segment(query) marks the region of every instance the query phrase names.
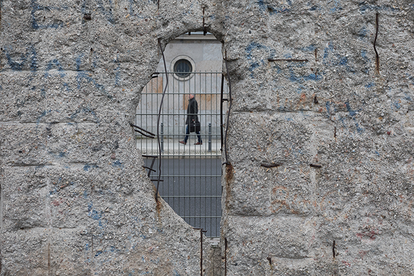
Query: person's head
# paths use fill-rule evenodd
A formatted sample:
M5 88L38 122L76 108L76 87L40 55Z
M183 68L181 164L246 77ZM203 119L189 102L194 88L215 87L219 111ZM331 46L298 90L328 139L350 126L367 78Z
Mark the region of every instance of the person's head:
M194 97L194 95L193 94L189 94L189 100L193 99Z

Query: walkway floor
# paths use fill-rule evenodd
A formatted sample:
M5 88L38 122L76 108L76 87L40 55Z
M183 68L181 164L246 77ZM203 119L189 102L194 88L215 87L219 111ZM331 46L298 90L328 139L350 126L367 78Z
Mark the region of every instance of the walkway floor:
M197 141L196 137L192 138L191 136L186 145L179 143L180 139L165 139L161 142L162 150L163 157L175 157L180 156L185 157L198 156L202 156L206 158L211 157L216 157L221 156L221 140L212 140L209 142L208 140L204 140L202 145L194 145ZM157 139L137 139L137 148L141 150L143 155L158 155L158 143Z

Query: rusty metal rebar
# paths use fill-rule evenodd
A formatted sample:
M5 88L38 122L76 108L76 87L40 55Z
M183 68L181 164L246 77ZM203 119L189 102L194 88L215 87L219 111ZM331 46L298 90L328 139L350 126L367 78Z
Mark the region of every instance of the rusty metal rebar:
M228 64L227 51L225 51L225 62L227 77L229 84L229 89L228 98L229 104L227 118L225 136L224 142L225 148L225 162L222 164L230 164L228 160L228 156L227 139L228 132L229 126L229 121L232 104L233 98L232 100L231 87L231 79L229 73Z
M223 133L224 135L223 130L224 123L223 120L223 106L224 98L223 100L224 92L224 74L222 74L221 87L221 93L220 110L220 122L221 140L221 152L223 149L224 138Z
M205 23L205 7L203 7L203 35L205 36L207 33Z
M227 254L228 242L226 237L225 240L225 249L224 256L225 254L224 258L225 264L224 263L225 268L224 275L227 276Z
M283 164L277 163L261 163L261 166L267 168L272 168L281 166Z
M203 233L208 232L202 229L204 228L192 228L195 230L200 230L200 275L202 276L203 274Z
M135 131L139 133L144 136L152 139L155 138L155 134L152 133L140 127L130 123L130 126L134 128L134 132Z
M377 11L376 16L376 32L374 41L373 45L376 56L376 70L378 74L379 72L379 55L376 48L376 43L378 35L379 29L379 14Z
M155 198L158 203L158 198L159 184L161 181L161 170L162 158L161 151L160 130L160 121L163 103L165 95L168 85L168 74L166 74L166 85L165 85L161 99L158 116L157 121L157 132L158 152L159 166L158 173L157 186ZM160 50L162 55L164 66L165 72L167 72L165 57L162 47L161 43L161 39L158 39L158 42Z

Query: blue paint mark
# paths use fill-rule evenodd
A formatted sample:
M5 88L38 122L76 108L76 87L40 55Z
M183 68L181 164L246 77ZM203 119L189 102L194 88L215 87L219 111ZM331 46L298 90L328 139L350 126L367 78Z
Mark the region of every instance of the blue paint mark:
M322 79L322 76L321 75L311 74L310 75L304 76L303 77L306 81L313 80L313 81L317 81Z
M374 152L379 156L380 156L379 152L377 151Z
M355 123L357 130L358 133L362 133L364 130L358 126L360 125L356 122L356 118L355 117L357 113L357 111L351 109L349 102L345 102L346 107L349 114Z
M333 52L334 50L333 44L330 42L329 41L328 48L327 46L324 50L324 54L323 58L324 60L328 57L329 53L329 52Z
M102 251L97 251L97 254L96 252L95 257L97 257L103 253Z
M86 251L89 250L89 246L88 242L85 246L85 249Z
M413 86L414 84L414 77L409 75L410 74L406 74L408 77L410 81L412 81Z
M88 195L87 191L85 190L83 194L84 199L87 199ZM90 208L92 208L92 205L90 205ZM88 212L89 210L89 205L88 207Z
M266 5L265 5L263 0L258 0L257 4L258 4L261 10L264 11L266 10Z
M44 77L47 78L49 75L48 71L49 72L55 65L58 68L59 74L62 79L65 75L64 70L60 64L60 63L57 59L53 59L55 60L50 61L47 66L46 68Z
M361 40L367 37L367 32L368 32L366 28L365 27L365 26L361 28L358 32L359 39Z
M129 14L130 16L134 15L133 12L134 11L133 8L134 0L129 0Z
M64 152L60 152L59 155L59 157L63 158L64 156L65 158L66 153Z
M45 89L42 88L41 91L41 96L44 98L46 98L46 93Z
M334 7L330 9L331 13L332 13L342 10L342 7L340 5L340 0L335 0L334 3Z
M0 84L0 90L3 90L3 88Z
M109 4L110 5L108 11L106 8L105 10L104 4L102 0L97 0L96 3L97 1L96 11L98 11L102 13L106 18L109 23L114 24L113 16L112 12L114 9L114 8L112 0L108 0Z
M113 161L113 166L116 167L123 168L124 167L122 163L118 160L114 162Z
M91 168L89 164L86 164L83 169L85 171L87 171Z
M28 60L30 57L30 70L33 72L37 71L38 66L37 63L37 54L35 48L31 45L26 49L26 53L24 55L23 52L20 56L20 62L14 60L10 54L10 51L13 49L10 47L5 47L3 50L6 56L8 64L13 71L22 71Z
M367 51L365 50L361 50L361 55L364 60L364 64L366 64L370 63L370 59L367 56ZM369 72L369 67L366 67L365 69L365 73L368 74Z
M69 118L73 120L74 119L76 119L79 114L84 113L91 113L94 118L96 123L99 123L99 119L94 111L88 107L84 107L75 111Z
M161 261L160 260L158 257L156 260L151 259L150 261L155 264L157 264Z
M174 272L174 276L181 276L174 268L173 274Z
M361 50L361 55L362 57L365 61L365 63L369 62L369 58L367 56L367 51L365 50Z
M307 75L301 76L297 76L294 72L292 68L292 67L289 68L290 76L289 80L292 82L304 83L306 81L318 81L322 79L322 76L320 75L312 74L314 73Z
M320 7L319 7L315 5L316 6L312 6L309 10L310 11L320 10Z
M331 102L327 101L325 106L326 106L327 111L328 115L328 118L330 116L331 112Z
M81 83L84 79L88 82L93 84L98 90L99 91L109 99L111 99L114 97L111 95L105 90L105 87L97 82L87 74L87 72L80 70L82 54L76 58L76 69L78 72L76 79L78 83L78 85L77 87L79 91L81 88Z
M401 107L400 103L396 102L394 102L394 106L398 109L402 108Z
M373 10L374 11L392 11L390 12L400 11L396 8L394 8L391 6L382 5L382 6L375 5L371 5L364 3L366 2L363 2L359 3L359 9L361 14L363 14L367 11L369 10L369 11Z
M81 54L77 57L76 57L75 61L76 65L76 71L81 71L80 68L80 67L82 63L82 57L85 55Z
M253 71L260 66L260 64L256 62L254 63L252 63L248 69L251 73L252 72L251 76L253 77Z
M313 45L312 45L299 49L302 51L313 51L317 48Z
M44 117L53 110L48 110L50 111L43 111L41 115L37 118L36 123L38 125L43 117Z
M66 10L69 8L65 6L58 7L46 6L42 6L38 5L37 0L32 0L31 3L32 10L31 11L32 28L36 30L39 29L44 29L51 28L56 29L64 26L62 21L44 25L39 25L36 18L36 12L41 11L49 11L49 12L53 10Z
M65 90L69 92L69 91L73 91L72 90L69 85L69 84L65 82L64 84L63 82L63 88L64 86Z
M355 69L349 66L348 63L348 58L340 55L341 54L333 54L334 59L332 58L328 60L327 60L329 56L329 53L334 53L334 47L332 43L330 41L327 48L326 46L325 50L324 48L323 64L329 66L343 66L345 67L347 71L354 72L355 72Z
M271 68L277 69L277 74L279 74L283 71L282 70L278 65L275 65ZM278 81L273 81L276 82Z
M249 70L251 73L251 77L253 78L254 76L253 71L261 65L257 62L253 62L254 57L252 55L253 50L257 49L260 50L269 50L269 48L256 42L252 42L245 48L246 56L247 60L251 60L249 68ZM261 63L264 64L264 62L265 61L261 60Z
M268 50L268 47L260 44L256 42L252 42L246 47L245 51L247 54L246 58L249 60L253 59L252 58L252 51L255 49L261 49Z
M347 111L348 111L350 116L353 117L357 114L357 112L351 109L349 102L345 102L346 108L347 106Z
M54 194L58 193L57 188L55 185L54 190L49 192L49 196Z
M364 86L369 89L370 88L374 87L375 85L375 83L371 82L372 83L368 83L367 85Z
M348 58L346 57L341 57L339 61L339 65L347 66L348 60Z
M102 216L102 212L99 213L99 212L93 209L88 215L93 219L96 220L100 220Z
M19 108L24 107L25 101L26 100L22 100L18 99L16 101L16 107L18 107Z

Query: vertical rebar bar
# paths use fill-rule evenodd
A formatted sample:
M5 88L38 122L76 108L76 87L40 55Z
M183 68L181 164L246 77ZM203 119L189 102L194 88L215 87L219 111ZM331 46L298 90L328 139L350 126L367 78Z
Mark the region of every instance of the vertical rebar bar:
M168 84L168 76L166 73L166 84L161 98L161 102L159 106L159 111L157 121L157 129L158 145L159 153L158 151L159 159L158 157L159 166L158 177L156 193L155 197L158 204L158 197L159 185L161 178L161 174L162 158L160 140L160 133L159 131L162 108L164 97L167 90ZM166 63L164 54L161 43L161 39L158 40L160 50L162 55L165 71L166 72L167 72Z
M204 228L192 228L195 230L200 230L200 275L202 276L203 274L203 232L207 232L202 229Z
M223 115L223 107L224 97L223 99L224 93L224 78L225 78L223 73L222 72L221 89L220 106L220 125L221 149L220 149L222 152L222 149L224 141L224 132L223 128L224 124Z
M161 140L160 142L161 146L160 149L161 147L161 152L165 151L164 150L164 125L165 124L161 123L161 134L160 132L161 136Z
M210 122L208 125L208 152L211 152L212 150L212 126Z
M226 128L224 141L225 155L225 162L228 166L230 164L228 158L227 138L227 136L229 128L230 113L232 105L232 96L231 91L232 93L231 82L231 78L229 74L228 63L227 53L225 50L225 62L226 72L228 80L228 100L229 104L228 106L227 115Z

